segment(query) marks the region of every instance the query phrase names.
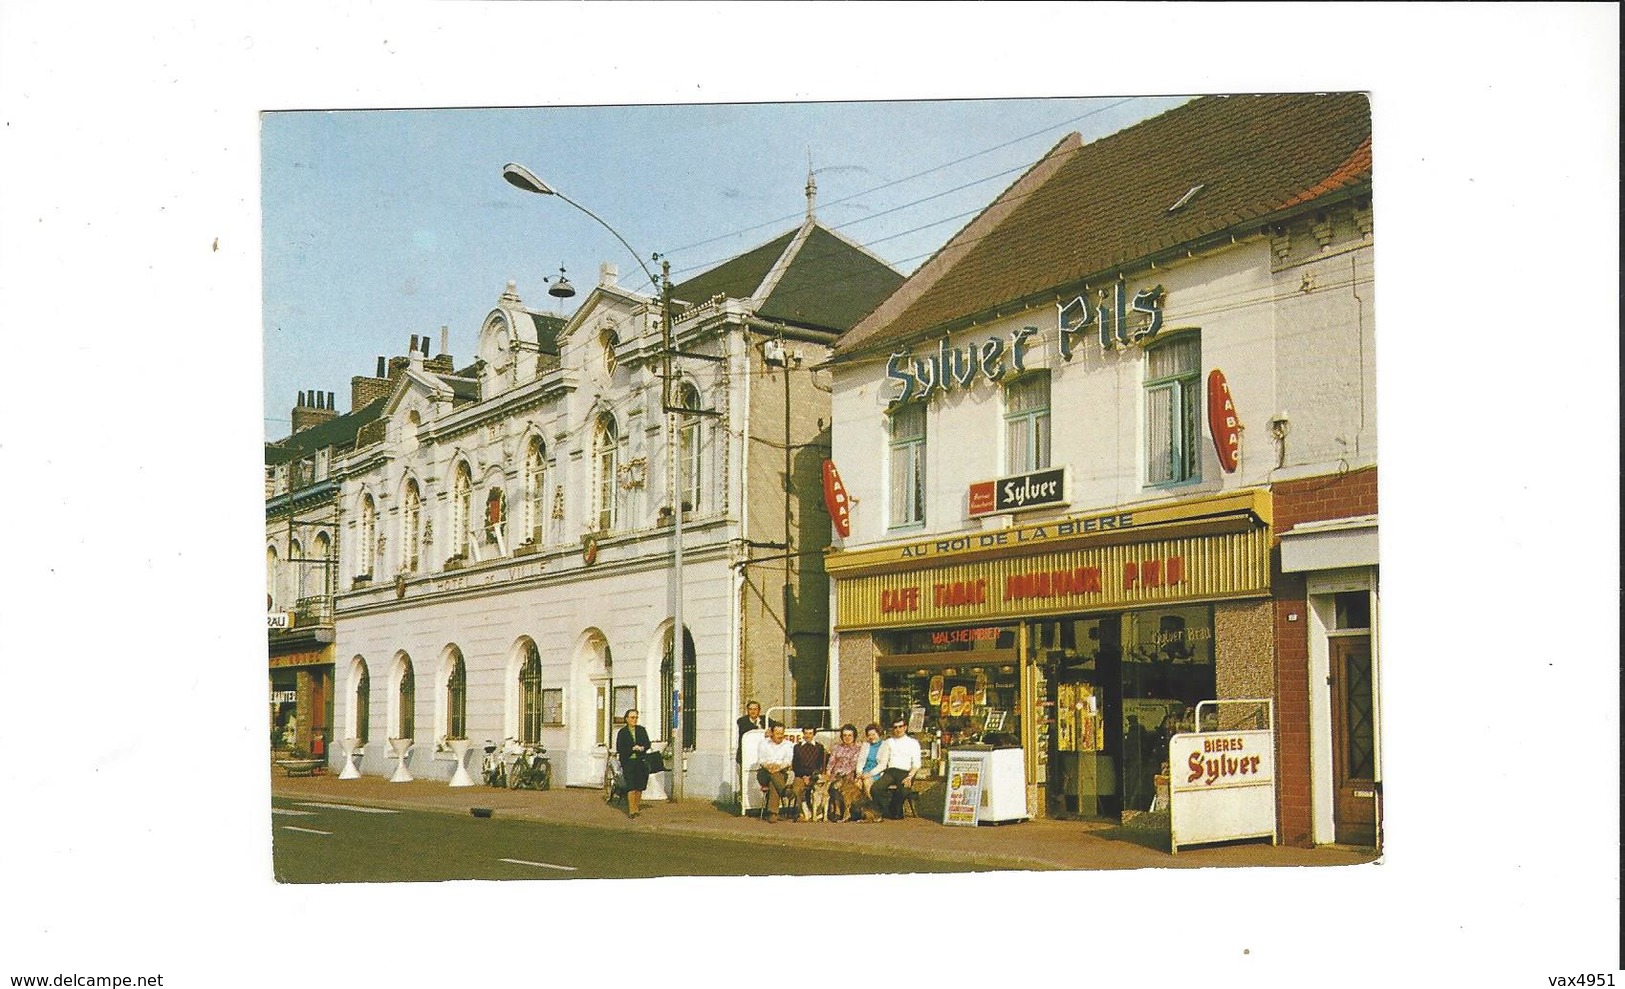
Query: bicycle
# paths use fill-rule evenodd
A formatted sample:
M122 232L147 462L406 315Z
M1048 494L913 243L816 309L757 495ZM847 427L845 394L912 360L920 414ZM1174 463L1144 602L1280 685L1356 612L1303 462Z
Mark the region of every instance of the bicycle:
M605 770L603 780L603 787L606 803L613 804L618 799L624 798L626 792L622 773L618 757L612 753L607 753L605 760Z
M499 747L488 738L483 746L484 756L482 763L482 777L485 785L497 788L506 788L508 776L505 746Z
M539 742L534 745L521 744L516 758L508 774L508 787L515 790L525 788L544 790L551 789L551 765L544 746Z

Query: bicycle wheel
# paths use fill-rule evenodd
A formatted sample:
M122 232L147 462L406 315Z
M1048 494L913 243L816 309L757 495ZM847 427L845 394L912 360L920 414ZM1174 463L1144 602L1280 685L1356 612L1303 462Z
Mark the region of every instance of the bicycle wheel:
M522 785L524 774L524 768L522 762L516 762L508 773L508 784L510 789L518 790Z

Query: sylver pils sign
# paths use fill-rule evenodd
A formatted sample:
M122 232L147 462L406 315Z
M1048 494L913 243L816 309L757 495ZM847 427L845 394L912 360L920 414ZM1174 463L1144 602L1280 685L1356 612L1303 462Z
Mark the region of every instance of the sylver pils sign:
M1176 852L1179 846L1268 836L1274 844L1277 834L1275 807L1274 736L1273 729L1238 731L1207 731L1174 735L1170 741L1169 764L1171 850Z

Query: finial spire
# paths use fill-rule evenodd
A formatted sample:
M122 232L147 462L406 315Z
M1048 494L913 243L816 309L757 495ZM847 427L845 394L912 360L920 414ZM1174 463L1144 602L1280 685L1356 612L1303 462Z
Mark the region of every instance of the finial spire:
M808 152L808 174L805 192L807 199L806 219L810 221L815 219L815 212L817 188L813 173L811 150L809 145Z

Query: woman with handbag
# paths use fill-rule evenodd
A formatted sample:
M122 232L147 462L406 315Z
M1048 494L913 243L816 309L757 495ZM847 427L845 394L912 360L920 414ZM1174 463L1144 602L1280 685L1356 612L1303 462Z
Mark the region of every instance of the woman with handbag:
M642 792L646 788L650 769L650 738L645 728L638 723L639 712L635 709L629 709L625 714L625 725L618 730L616 738L616 751L620 761L627 796L629 817L637 818L640 812Z

